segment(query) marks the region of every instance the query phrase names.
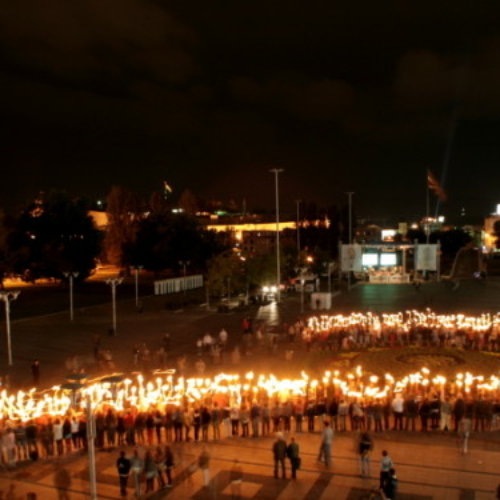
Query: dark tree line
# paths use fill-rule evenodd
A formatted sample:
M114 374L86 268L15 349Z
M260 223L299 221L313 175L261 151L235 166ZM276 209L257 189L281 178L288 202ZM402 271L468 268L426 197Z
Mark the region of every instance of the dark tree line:
M20 276L28 282L43 278L63 279L65 271L79 272L78 279L84 279L90 275L99 261L117 266L126 274L136 265L156 274L165 272L181 276L185 265L190 274L204 273L215 295L247 292L265 283L276 283L276 258L273 252L262 255L245 255L231 248L229 235L204 229L196 217L198 202L193 193L186 191L175 206L161 193L153 193L148 201L144 201L132 192L114 185L106 200L107 227L103 230L97 229L89 212L90 206L84 199L69 197L57 191L40 197L27 205L17 217L7 217L0 213L0 284L7 275ZM348 241L348 210L346 205L339 209L333 205L321 210L314 203L304 204L300 219L299 237L301 252L297 247L297 230L284 230L281 241L281 276L284 281L296 277L305 266L313 273L324 275L338 257L339 243ZM430 241L434 244L439 238L443 255L453 256L472 239L462 229L430 234ZM410 241L418 240L423 243L426 238L423 232L411 231L406 238ZM182 206L182 211L172 209Z

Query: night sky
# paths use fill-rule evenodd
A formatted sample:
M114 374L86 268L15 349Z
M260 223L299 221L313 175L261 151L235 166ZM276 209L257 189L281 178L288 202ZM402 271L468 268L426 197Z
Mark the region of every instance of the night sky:
M19 0L3 4L0 14L0 101L3 130L0 140L3 179L0 190L0 206L13 211L40 190L65 189L69 194L104 197L112 184L121 184L146 196L167 180L177 194L188 188L204 199L245 200L248 208L272 209L274 202L274 176L267 171L274 166L286 169L280 177L281 211L294 213L296 199L315 201L321 205L346 203L345 191L352 191L357 215L394 220L425 215L426 168L432 169L448 193L449 201L440 207L449 220L469 222L492 211L500 198L500 2L452 0L375 2L371 1L347 2L263 0L214 2L187 0L174 2L143 0ZM467 217L458 216L465 206Z

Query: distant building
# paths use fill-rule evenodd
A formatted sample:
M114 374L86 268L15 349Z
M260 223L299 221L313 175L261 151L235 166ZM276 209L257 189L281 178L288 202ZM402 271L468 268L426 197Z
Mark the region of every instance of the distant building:
M103 211L92 210L88 212L88 214L93 220L94 224L96 228L102 231L105 231L108 225L108 216L107 212Z
M495 223L500 221L500 203L496 207L496 212L485 218L484 222L483 237L482 239L483 243L483 250L488 253L498 251L495 244L496 240L495 231L494 229Z

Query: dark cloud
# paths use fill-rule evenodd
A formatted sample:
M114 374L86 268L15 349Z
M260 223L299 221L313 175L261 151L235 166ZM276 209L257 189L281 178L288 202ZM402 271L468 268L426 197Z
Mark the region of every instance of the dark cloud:
M78 2L23 0L6 4L0 12L0 104L6 129L1 146L2 160L16 189L2 187L1 198L10 204L39 190L57 186L92 195L104 193L111 184L122 183L145 194L167 178L177 191L187 187L205 197L246 198L249 205L273 207L273 188L268 169L275 164L284 167L282 200L293 212L294 199L314 198L320 203L343 203L346 191L356 191L357 211L372 214L421 214L424 170L431 166L439 176L451 129L456 131L446 180L450 201L443 209L449 217L459 213L460 206L471 204L478 215L498 201L494 186L500 183L498 125L500 118L500 30L498 22L500 5L492 2L424 1L414 6L406 2L348 3L267 1L210 3L193 0L167 4L154 0L85 0ZM487 187L475 186L482 196L474 198L470 191L474 177L488 179Z
M182 82L195 71L196 65L190 54L190 48L196 40L193 32L176 21L168 12L151 2L135 0L111 1L87 0L83 2L63 2L59 0L49 0L38 2L22 0L5 5L0 16L0 40L4 56L10 64L24 72L33 73L69 82L109 79L115 80L138 75L162 82Z
M263 104L274 107L292 114L299 118L307 120L339 120L345 117L353 105L355 98L355 91L347 82L329 79L311 80L304 77L289 76L280 78L273 78L263 83L259 83L249 78L237 78L230 81L229 86L233 96L237 99L242 99L254 104Z

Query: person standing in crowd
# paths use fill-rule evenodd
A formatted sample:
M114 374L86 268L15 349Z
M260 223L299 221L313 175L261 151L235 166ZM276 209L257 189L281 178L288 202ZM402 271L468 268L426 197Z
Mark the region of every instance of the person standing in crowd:
M286 480L286 470L285 461L287 450L287 445L282 433L278 432L276 435L277 438L273 445L272 452L273 450L274 466L274 477L278 479L278 471L281 466L282 478Z
M166 470L165 457L161 446L158 445L154 454L154 458L156 466L157 471L158 487L160 489L164 489L166 485L163 472L164 473Z
M393 399L392 404L392 408L394 419L393 430L403 430L403 417L404 401L401 394L397 394L395 398Z
M286 453L290 461L291 467L291 475L292 479L296 479L296 472L300 467L300 461L301 463L299 446L294 437L293 436L290 438L291 442L287 447Z
M130 460L131 466L131 470L133 475L135 492L135 495L138 499L142 493L141 481L141 477L144 469L144 461L139 455L138 449L136 448L132 457Z
M270 432L270 421L271 421L269 404L267 402L263 404L262 411L262 435L264 436L268 436Z
M315 429L315 417L316 415L314 402L310 399L307 403L306 411L306 415L308 432L313 433Z
M373 448L373 442L370 436L367 432L361 433L361 435L358 447L360 460L360 469L361 477L370 477L370 460L371 452Z
M331 447L333 442L334 434L329 422L325 420L324 427L322 433L322 438L319 451L318 461L323 461L328 468L331 464Z
M122 497L127 496L127 489L128 479L131 468L131 463L129 459L125 456L125 451L121 451L118 459L117 460L116 465L119 477L119 481L120 493Z
M170 489L173 485L172 472L174 465L174 457L171 449L167 444L165 447L165 469L167 480L166 487Z
M154 491L154 482L156 478L158 473L156 463L152 453L148 450L146 453L144 461L144 470L146 481L146 493Z
M260 411L260 407L257 402L258 401L254 400L251 407L250 412L250 416L252 427L252 437L257 438L259 435L259 431Z
M465 400L464 400L462 395L458 394L453 407L454 427L454 432L458 432L459 426L459 424L461 420L465 414Z
M451 430L451 423L452 407L449 401L449 397L445 397L445 399L440 402L440 431L447 431Z
M217 402L215 402L212 407L211 410L211 422L213 434L213 439L218 441L221 437L220 429L221 419L221 412L218 406Z
M304 402L302 398L300 398L296 403L294 406L293 410L293 414L295 422L295 432L298 433L302 433L302 426L304 415Z
M239 435L240 413L240 407L235 403L231 406L230 411L230 415L232 434L233 437L238 437Z
M397 497L398 484L398 480L395 469L391 468L389 471L389 476L384 489L383 490L386 500L395 500Z
M211 456L210 455L208 449L205 444L201 453L198 458L198 466L201 470L203 475L204 487L208 487L210 483L210 473L209 468Z
M418 415L418 404L416 399L414 395L409 395L404 402L404 413L406 416L405 427L405 431L409 430L414 431L416 430L416 422Z
M62 456L63 454L63 425L59 419L56 419L53 425L54 439L56 446L58 456Z
M341 400L338 409L338 428L340 432L344 432L347 431L346 422L348 414L349 407L345 400Z
M390 478L390 471L393 467L393 462L386 450L382 450L382 457L380 463L380 490L385 491L386 484L387 484Z
M468 453L468 442L470 434L472 427L472 422L468 415L466 415L460 420L459 425L458 432L458 436L460 440L460 451L463 455Z

